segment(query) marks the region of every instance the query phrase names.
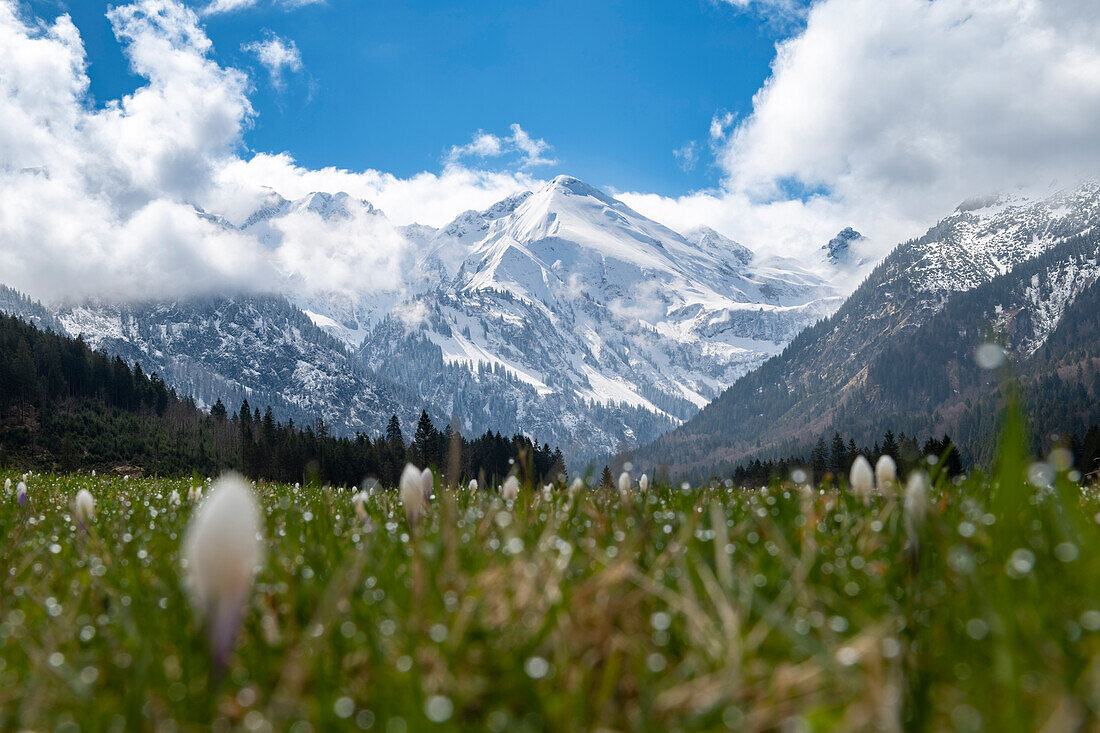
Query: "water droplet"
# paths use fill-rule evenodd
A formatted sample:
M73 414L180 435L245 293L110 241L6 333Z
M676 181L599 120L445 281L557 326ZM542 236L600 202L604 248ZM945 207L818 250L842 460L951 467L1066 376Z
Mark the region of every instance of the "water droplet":
M542 679L549 673L549 663L543 658L538 656L534 656L527 659L524 665L525 673L532 679Z

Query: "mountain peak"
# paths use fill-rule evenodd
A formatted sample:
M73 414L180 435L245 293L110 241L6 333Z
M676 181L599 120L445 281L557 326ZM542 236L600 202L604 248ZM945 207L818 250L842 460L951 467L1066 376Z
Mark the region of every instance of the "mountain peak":
M614 201L607 194L575 177L566 175L558 175L543 188L543 193L557 193L566 195L587 196L598 199L606 203Z
M707 226L700 226L687 232L685 238L698 247L704 252L716 255L721 260L740 267L746 266L751 263L755 254L748 248Z
M854 256L851 247L852 243L857 242L863 239L863 235L849 226L840 231L837 235L826 244L820 248L827 252L826 256L830 263L837 265L847 265L852 263Z
M334 194L326 192L313 192L292 203L297 209L312 212L326 219L334 218L347 219L352 217L352 208L357 207L369 214L376 213L374 207L367 201L353 198L345 192L341 191Z

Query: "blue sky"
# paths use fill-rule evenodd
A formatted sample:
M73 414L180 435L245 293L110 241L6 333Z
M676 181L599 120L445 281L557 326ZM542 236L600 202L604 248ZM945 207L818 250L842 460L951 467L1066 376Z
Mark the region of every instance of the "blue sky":
M680 232L707 225L760 253L814 261L823 245L848 225L865 234L865 257L871 262L975 196L1071 186L1100 172L1100 15L1093 0L606 0L538 0L512 3L349 0L118 0L107 21L108 0L0 0L0 119L0 223L10 234L0 256L10 284L44 299L110 293L136 297L194 285L203 290L266 286L302 260L338 281L354 269L339 265L342 256L411 247L397 227L413 222L443 227L463 211L482 209L560 173L571 173L612 192L634 210ZM302 227L276 252L196 216L196 209L241 223L274 191L294 200L315 191L345 192L386 212L364 232ZM298 59L276 85L258 57ZM687 172L673 152L694 141L698 162ZM729 114L728 128L711 150L712 119ZM233 12L195 14L212 1ZM128 57L145 77L130 74Z
M256 85L251 97L259 117L244 138L250 150L271 152L290 151L302 166L384 170L400 176L439 169L447 149L467 142L478 129L505 136L513 122L550 144L555 165L534 167L530 172L538 177L566 171L599 185L673 195L717 185L720 175L708 150L707 133L712 116L726 110L740 117L751 111L752 96L766 80L782 26L714 0L537 0L530 2L331 0L287 10L264 0L252 7L203 18L219 63L248 70ZM109 2L36 0L35 10L45 17L62 9L72 15L87 47L93 93L98 101L114 99L144 83L132 75L104 16ZM269 32L296 43L304 68L286 75L282 90L275 88L253 54L241 50L244 44L265 38ZM698 162L688 171L672 152L695 140Z

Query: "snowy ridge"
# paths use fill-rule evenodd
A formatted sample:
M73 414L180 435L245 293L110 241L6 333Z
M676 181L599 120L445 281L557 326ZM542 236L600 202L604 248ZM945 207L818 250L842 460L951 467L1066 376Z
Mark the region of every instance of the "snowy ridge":
M1037 256L1069 238L1092 231L1100 217L1100 184L1090 183L1070 192L1059 192L1045 198L1033 199L1020 196L1004 196L970 200L941 222L916 244L921 250L920 258L911 264L910 278L921 291L929 293L959 292L971 289L1011 270L1018 265Z
M1023 335L1017 348L1022 356L1031 357L1041 348L1060 323L1066 311L1085 290L1100 280L1100 259L1094 254L1092 258L1081 261L1070 259L1040 273L1033 274L1024 293L1025 306L1029 312L1030 329ZM1002 319L1000 326L1006 322Z
M689 416L739 376L779 351L799 330L840 306L839 294L818 275L796 268L788 271L767 263L757 268L752 251L711 230L694 231L690 240L573 177L560 176L535 192L512 196L483 212L465 212L429 239L420 266L422 281L416 294L396 304L393 313L418 314L403 331L385 323L363 341L360 353L370 366L387 374L411 343L433 345L446 364L464 366L473 386L479 368L501 369L542 399L560 399L580 410L584 429L584 412L624 406L649 411L672 425ZM621 436L607 435L600 442L613 446ZM426 375L415 374L411 381L421 383Z
M251 214L234 221L198 212L219 225L252 236L273 251L308 218L311 231L330 229L337 242L370 249L374 231L396 232L409 244L400 276L382 286L325 292L308 287L302 273L288 272L280 297L254 296L178 303L74 304L57 309L65 330L142 365L207 404L218 396L270 402L298 421L320 416L337 432L375 432L390 411L405 412L425 406L441 421L457 416L468 433L489 429L527 433L579 452L604 453L648 440L691 416L740 376L778 352L804 327L836 310L841 294L820 274L785 260L759 260L750 249L708 228L681 235L574 177L560 176L534 191L517 192L483 211L466 211L442 228L414 225L393 228L370 203L341 193L314 193L292 201L272 191Z
M199 404L207 407L219 398L235 403L245 397L258 406L269 404L282 416L310 424L319 417L340 433L380 434L390 414L398 414L408 426L414 425L421 403L411 394L373 374L282 297L255 297L215 298L173 303L91 304L59 309L58 320L69 335L81 336L93 347L141 364L147 372L156 371L180 391L194 396Z

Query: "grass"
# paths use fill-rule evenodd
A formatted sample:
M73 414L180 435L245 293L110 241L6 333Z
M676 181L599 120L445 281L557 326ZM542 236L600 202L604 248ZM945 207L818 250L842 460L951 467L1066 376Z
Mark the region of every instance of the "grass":
M0 729L213 729L532 730L1068 730L1097 727L1100 706L1100 497L1061 474L1043 490L1025 483L1028 462L1009 456L992 476L934 484L929 516L914 538L898 496L876 496L868 507L843 490L805 490L783 483L762 489L657 487L626 502L616 493L524 490L513 507L492 494L442 491L423 524L411 533L395 494L383 493L367 501L369 523L357 519L347 491L265 484L254 486L265 511L266 554L227 675L215 685L201 627L180 584L179 544L191 512L188 490L196 481L45 475L30 476L27 507L5 497L0 509ZM88 488L98 501L95 522L83 531L71 519L70 502L80 488ZM179 507L167 500L174 488L184 497Z

